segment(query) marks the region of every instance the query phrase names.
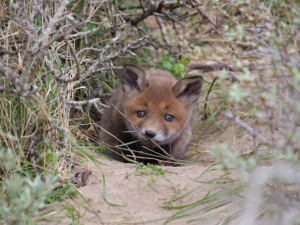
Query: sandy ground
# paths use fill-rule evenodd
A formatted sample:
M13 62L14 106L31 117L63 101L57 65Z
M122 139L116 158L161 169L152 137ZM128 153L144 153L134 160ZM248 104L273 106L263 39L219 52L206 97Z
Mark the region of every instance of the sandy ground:
M163 224L167 218L179 211L164 209L162 206L166 205L166 201L179 197L196 188L196 190L187 196L172 204L177 206L189 204L201 199L205 196L212 185L212 180L218 177L222 171L216 172L212 172L208 165L176 167L161 167L166 172L164 177L156 175L149 175L133 174L127 177L127 175L136 171L135 164L125 164L118 162L107 160L100 160L109 166L100 165L98 169L94 164L90 163L87 169L92 171L92 174L88 181L87 185L79 188L82 194L90 203L98 214L98 216L92 211L91 207L80 198L73 200L68 200L64 203L75 207L83 217L79 220L81 224L123 224L128 223L141 224L145 223L150 224ZM212 213L203 213L185 218L172 221L168 224L185 224L188 220L210 216ZM220 183L216 185L213 192L232 184L232 182L227 183ZM218 214L218 210L226 215L227 207L221 207L213 211ZM217 220L204 220L200 224L215 224ZM103 174L105 178L105 185L107 201L105 200L103 192ZM211 204L204 204L190 211L191 212L208 206ZM69 224L70 220L64 219L57 224ZM108 203L119 205L122 206L113 206ZM192 224L199 224L199 222L191 223Z

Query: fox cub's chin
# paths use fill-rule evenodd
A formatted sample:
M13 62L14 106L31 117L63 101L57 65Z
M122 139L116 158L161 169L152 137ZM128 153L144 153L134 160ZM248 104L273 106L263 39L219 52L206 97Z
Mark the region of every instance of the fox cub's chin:
M186 152L186 148L191 136L191 121L193 106L199 97L203 81L202 76L194 76L176 80L169 72L153 69L146 71L133 64L127 64L123 67L122 74L122 84L113 95L109 103L110 107L105 109L102 117L100 137L104 143L110 146L122 145L122 151L118 147L106 148L105 154L117 160L124 161L128 158L132 157L130 151L123 150L125 144L129 149L134 150L134 154L140 158L148 158L149 148L155 151L159 151L155 146L154 142L161 146L169 145L165 151L172 157L176 159L182 158ZM161 155L163 152L156 152ZM151 151L152 156L154 151Z

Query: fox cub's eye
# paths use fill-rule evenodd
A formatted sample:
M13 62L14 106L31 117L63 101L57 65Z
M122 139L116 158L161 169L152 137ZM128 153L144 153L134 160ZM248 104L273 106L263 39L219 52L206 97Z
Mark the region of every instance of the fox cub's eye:
M168 114L164 117L165 121L170 122L175 118L171 115L169 114Z
M143 111L137 111L137 116L140 118L142 118L146 116L146 113Z

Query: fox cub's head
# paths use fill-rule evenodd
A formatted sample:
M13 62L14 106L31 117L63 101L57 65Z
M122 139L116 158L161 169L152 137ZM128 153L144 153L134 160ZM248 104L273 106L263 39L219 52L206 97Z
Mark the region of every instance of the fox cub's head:
M184 78L178 81L168 72L160 70L150 70L146 72L135 65L131 64L126 64L122 71L122 88L125 95L125 99L123 103L123 107L128 120L126 122L127 129L132 132L133 135L144 143L151 144L145 136L153 140L160 145L171 143L180 136L181 132L184 130L191 118L193 103L198 100L203 81L202 76L195 76Z

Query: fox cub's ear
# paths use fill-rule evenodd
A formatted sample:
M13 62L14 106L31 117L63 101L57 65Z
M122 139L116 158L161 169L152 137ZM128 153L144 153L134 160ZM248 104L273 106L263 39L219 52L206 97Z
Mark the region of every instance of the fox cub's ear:
M146 72L145 74L144 70L133 64L125 64L122 70L122 88L125 93L132 96L140 93L149 85L148 81L146 77Z
M194 76L190 77L184 78L178 81L172 89L173 93L177 99L185 103L193 103L197 101L199 97L203 82L203 80L202 76Z

